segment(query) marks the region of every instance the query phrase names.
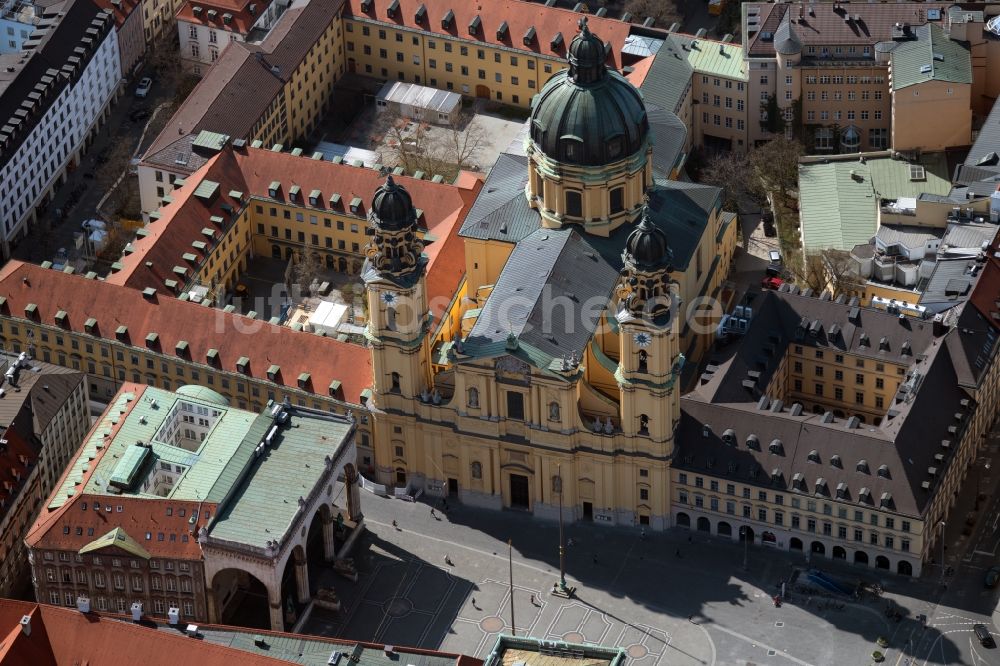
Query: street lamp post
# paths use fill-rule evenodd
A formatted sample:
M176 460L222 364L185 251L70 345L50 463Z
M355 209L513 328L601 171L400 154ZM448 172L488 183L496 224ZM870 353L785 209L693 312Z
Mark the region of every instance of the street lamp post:
M565 574L565 551L564 536L563 513L563 482L561 474L561 463L557 468L559 503L559 553L560 575L560 590L565 593L567 589Z
M749 533L747 528L748 527L744 526L740 528L740 533L743 538L744 544L743 570L746 571L748 570L748 543L749 545L748 537Z

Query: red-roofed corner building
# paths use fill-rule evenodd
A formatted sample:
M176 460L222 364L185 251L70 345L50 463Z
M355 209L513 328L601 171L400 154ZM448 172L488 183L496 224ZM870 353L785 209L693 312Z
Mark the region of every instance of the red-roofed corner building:
M143 28L143 17L141 5L141 0L92 0L97 6L112 13L114 17L121 60L121 69L123 76L128 76L144 55L147 45Z
M289 6L282 2L273 3L269 0L185 0L176 16L182 64L186 70L198 76L202 75L218 58L222 51L232 42L244 42L252 31L257 31L263 36Z
M364 529L358 473L355 466L357 421L352 417L276 401L257 413L232 407L224 396L203 386L186 385L175 392L126 382L82 443L26 536L36 600L73 607L81 597L92 601L96 610L144 615L179 622L219 622L227 617L280 631L294 623L312 599L307 562L343 560Z

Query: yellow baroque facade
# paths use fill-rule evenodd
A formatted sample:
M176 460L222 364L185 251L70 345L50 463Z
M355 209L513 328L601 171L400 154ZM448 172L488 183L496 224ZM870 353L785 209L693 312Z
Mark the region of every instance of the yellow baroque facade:
M406 246L399 229L407 206L421 205L406 194L399 210L379 203L401 187L388 182L377 194L370 214L374 233L363 273L368 288L374 375L375 453L380 483L421 489L429 495L454 494L473 506L518 508L554 517L561 502L568 516L614 524L668 526L669 470L679 409L680 374L683 367L681 307L686 290L700 294L718 289L727 271L736 235L732 217L720 212L718 189L672 182L653 168L654 137L641 96L623 77L606 67L604 45L584 23L569 49L569 69L556 74L534 101L524 153L502 155L461 229L466 245L466 294L448 315L463 323L454 339L430 340L421 264L411 259L390 268L385 249ZM668 242L686 207L701 219L697 234L675 253ZM683 127L681 137L661 148L683 145ZM511 219L497 219L497 204ZM701 256L711 257L711 271Z

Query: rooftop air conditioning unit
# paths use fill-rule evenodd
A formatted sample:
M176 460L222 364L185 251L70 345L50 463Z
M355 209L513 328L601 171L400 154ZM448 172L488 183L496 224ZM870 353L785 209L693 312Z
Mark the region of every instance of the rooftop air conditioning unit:
M134 602L131 606L131 612L132 618L134 622L140 622L143 612L143 606L141 602Z
M76 598L76 603L78 611L82 613L90 613L91 609L91 605L89 597L81 596Z
M179 616L180 610L176 607L170 607L168 610L168 623L173 626L179 625Z
M188 624L186 628L186 634L190 637L194 638L198 636L199 628L196 624Z

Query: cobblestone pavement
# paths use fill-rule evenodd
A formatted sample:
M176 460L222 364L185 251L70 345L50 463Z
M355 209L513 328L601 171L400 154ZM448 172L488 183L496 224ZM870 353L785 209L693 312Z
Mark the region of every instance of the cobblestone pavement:
M778 609L772 603L779 579L813 565L848 579L881 582L894 602L911 618L933 603L933 583L900 578L825 560L808 563L800 556L755 546L748 548L748 571L742 569L744 550L740 544L677 530L641 538L637 530L584 524L567 525L567 582L578 589L575 598L567 600L549 593L558 576L558 526L523 513L486 511L459 507L431 516L429 505L364 495L362 501L368 528L356 556L361 575L356 585L326 570L314 572L316 585L334 586L346 607L338 614L315 611L303 631L353 639L448 650L484 657L498 634L512 631L507 538L513 538L514 613L517 634L625 647L632 663L642 666L704 664L799 664L868 663L879 635L905 643L905 624L890 623L882 612L883 601L847 602L841 611L824 599L798 595ZM938 639L948 645L948 635Z

